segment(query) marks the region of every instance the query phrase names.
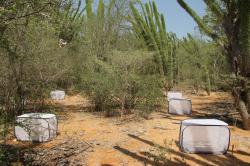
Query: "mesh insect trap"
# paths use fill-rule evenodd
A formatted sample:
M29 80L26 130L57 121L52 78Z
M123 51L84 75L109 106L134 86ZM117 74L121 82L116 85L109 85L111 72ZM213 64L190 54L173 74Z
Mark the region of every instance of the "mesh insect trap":
M170 93L169 91L167 95L168 101L173 98L178 98L176 99L182 98L182 93L180 92L175 92L171 91Z
M169 110L167 111L171 114L183 115L187 115L191 114L192 108L192 104L190 99L186 99L182 98L183 99L171 99L167 102L169 103L168 108Z
M190 153L200 153L221 154L225 154L227 151L229 147L230 141L230 131L228 127L228 124L222 121L214 119L189 119L181 122L179 139L180 147L183 152Z
M20 116L18 116L16 121L17 125L15 127L15 135L18 141L24 141L44 142L45 142L50 140L55 137L56 137L57 133L57 125L58 125L56 116L54 114L36 113L31 113L27 114L24 114Z
M171 114L183 115L187 114L187 115L191 114L192 106L191 100L189 99L183 98L183 97L181 92L168 92L167 98L168 100L168 112Z
M53 100L63 100L65 97L65 92L60 90L54 90L56 91L52 91L51 90L50 95Z

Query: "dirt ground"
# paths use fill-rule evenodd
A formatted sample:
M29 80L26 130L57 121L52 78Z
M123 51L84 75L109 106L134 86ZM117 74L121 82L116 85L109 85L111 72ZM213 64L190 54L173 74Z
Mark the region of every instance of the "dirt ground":
M83 97L79 95L69 96L64 100L53 103L61 110L58 112L59 122L59 135L52 141L37 146L45 148L54 146L62 140L73 139L78 139L88 143L93 147L83 158L85 165L94 166L134 166L157 165L226 165L235 166L250 165L250 132L234 126L239 126L239 120L237 120L237 115L230 115L232 119L224 119L230 121L231 137L230 147L227 155L190 154L186 154L181 152L178 147L178 141L180 122L181 120L194 117L212 117L216 114L216 117L224 120L223 116L227 111L232 113L234 112L230 95L226 93L212 93L211 96L199 95L200 96L188 95L192 100L193 111L192 116L181 116L169 115L166 110L159 111L154 113L146 120L133 115L128 115L122 122L119 117L105 118L99 114L86 111L89 106L88 101ZM12 141L11 144L21 144L16 141Z

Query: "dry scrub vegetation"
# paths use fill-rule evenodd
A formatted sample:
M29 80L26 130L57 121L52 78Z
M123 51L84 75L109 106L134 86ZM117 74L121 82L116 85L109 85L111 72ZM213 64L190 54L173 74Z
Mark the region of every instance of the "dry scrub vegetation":
M2 0L0 4L0 158L0 165L22 164L43 165L173 165L249 165L250 151L249 147L250 111L250 44L250 1L230 0L204 0L206 6L205 17L200 17L182 0L177 0L178 4L196 21L200 32L196 34L188 34L182 38L178 38L175 33L167 31L168 24L154 1L142 2L138 0L32 0ZM190 97L193 103L193 113L191 117L208 118L216 118L229 122L232 133L232 140L229 154L224 156L196 155L188 155L180 152L177 145L180 120L190 117L167 115L166 93L172 90L180 90ZM43 112L56 114L59 119L59 136L54 140L46 144L24 143L15 141L13 130L17 116L29 112ZM65 91L67 95L66 99L56 102L49 99L50 91L60 89Z

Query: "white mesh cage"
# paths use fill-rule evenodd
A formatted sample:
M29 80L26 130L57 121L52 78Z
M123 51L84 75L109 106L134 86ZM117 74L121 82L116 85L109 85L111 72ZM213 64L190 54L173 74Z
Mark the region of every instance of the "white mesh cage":
M192 107L191 100L189 99L170 99L168 103L169 103L169 113L172 114L183 115L188 114L186 115L191 114Z
M24 114L20 116L17 117L17 124L15 127L15 135L17 139L18 140L23 141L27 141L44 142L48 141L57 136L57 119L55 115L54 114L36 113L31 113L29 114Z
M180 138L179 138L181 150L188 153L203 153L222 154L226 153L229 147L230 139L230 131L227 124L224 122L219 120L213 119L190 119L182 121L180 129Z
M65 97L65 92L60 90L54 90L56 91L52 91L51 90L50 95L53 100L63 100Z
M182 93L180 92L175 92L172 91L168 92L167 96L168 100L172 99L173 98L178 98L176 99L182 98Z

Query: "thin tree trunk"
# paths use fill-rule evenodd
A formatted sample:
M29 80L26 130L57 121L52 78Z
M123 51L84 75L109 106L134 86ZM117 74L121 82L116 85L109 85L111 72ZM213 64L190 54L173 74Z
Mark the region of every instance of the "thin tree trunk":
M249 107L249 101L247 102L243 100L241 94L240 90L239 90L235 88L233 90L233 94L235 101L236 108L238 109L242 118L243 129L244 128L246 130L250 130L250 116L248 111L247 104Z
M247 103L248 114L250 114L250 91L247 91L246 95L246 99Z
M242 119L243 127L245 130L250 130L250 118L247 110L246 103L244 101L240 100L238 104L239 104L239 108L238 106Z

